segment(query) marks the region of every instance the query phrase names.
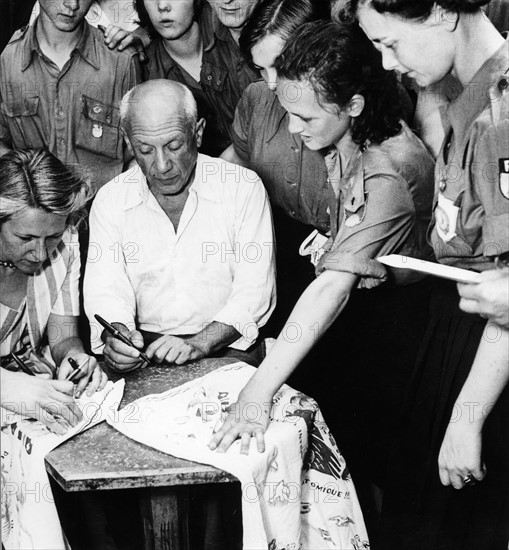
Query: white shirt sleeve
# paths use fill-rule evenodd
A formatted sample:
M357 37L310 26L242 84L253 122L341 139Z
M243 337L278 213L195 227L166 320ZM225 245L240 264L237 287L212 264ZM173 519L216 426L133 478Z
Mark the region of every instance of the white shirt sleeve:
M241 333L243 337L229 346L238 349L246 349L253 344L258 336L258 329L266 323L276 304L275 269L275 249L271 210L266 192L260 179L250 170L248 181L236 186L237 195L234 201L234 228L231 249L224 254L234 254L234 275L231 293L225 306L214 316L214 320L232 326Z
M100 190L93 203L89 219L90 227L90 240L84 282L84 304L91 328L91 340L92 350L99 354L102 350L103 344L100 337L103 329L93 316L98 314L110 323L118 322L124 324L132 331L135 327L136 303L135 294L127 275L125 261L122 248L122 229L116 215L113 193L104 193Z

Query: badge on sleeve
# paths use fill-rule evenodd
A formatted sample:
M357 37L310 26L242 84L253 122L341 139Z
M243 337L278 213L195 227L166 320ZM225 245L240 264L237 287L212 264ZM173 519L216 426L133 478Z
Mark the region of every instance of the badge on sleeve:
M448 242L457 235L456 228L459 211L459 207L455 206L453 201L446 198L440 193L438 197L438 203L435 212L435 224L437 232L440 237L444 242Z
M502 194L506 199L509 199L509 157L504 159L499 159L499 187Z

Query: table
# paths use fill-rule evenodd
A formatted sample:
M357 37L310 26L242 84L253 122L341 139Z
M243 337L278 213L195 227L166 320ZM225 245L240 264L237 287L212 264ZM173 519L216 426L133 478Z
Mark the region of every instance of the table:
M174 457L146 446L128 438L103 422L66 442L47 455L45 460L47 471L65 491L81 491L135 488L142 490L141 509L145 533L145 550L188 550L188 508L189 502L188 485L233 482L239 481L233 475L210 466L192 462ZM237 361L231 358L207 359L177 367L149 367L126 375L125 393L120 407L146 395L163 392L206 374L222 366ZM121 377L111 373L110 378L115 381Z

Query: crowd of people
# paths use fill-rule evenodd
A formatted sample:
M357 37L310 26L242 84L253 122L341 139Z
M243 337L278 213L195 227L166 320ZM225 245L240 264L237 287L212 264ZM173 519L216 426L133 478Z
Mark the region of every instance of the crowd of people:
M0 334L2 407L42 421L52 432L63 433L82 418L74 398L103 389L108 379L97 358L125 377L145 363L179 365L206 357L233 357L258 367L208 446L223 453L239 438L241 453L248 453L252 437L262 452L273 397L285 381L317 400L356 482L374 550L508 550L509 537L509 85L508 2L479 0L192 0L38 0L26 25L15 32L0 56ZM376 260L392 253L478 272L478 283L459 283L385 265ZM135 345L123 343L96 321L98 314ZM311 263L298 246L313 231ZM83 366L74 382L68 381L73 361ZM260 404L263 415L250 418L250 403Z

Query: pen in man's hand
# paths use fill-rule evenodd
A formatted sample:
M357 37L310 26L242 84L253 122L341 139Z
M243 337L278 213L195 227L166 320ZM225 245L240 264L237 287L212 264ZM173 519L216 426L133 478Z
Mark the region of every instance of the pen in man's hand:
M108 332L114 337L121 341L127 345L139 351L140 357L150 365L151 365L150 360L146 354L138 350L131 340L118 331L117 329L97 314L93 315L97 320L104 328Z
M31 376L35 376L35 375L25 363L22 359L17 356L13 351L11 354L12 357L16 363L24 373Z

